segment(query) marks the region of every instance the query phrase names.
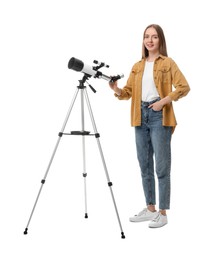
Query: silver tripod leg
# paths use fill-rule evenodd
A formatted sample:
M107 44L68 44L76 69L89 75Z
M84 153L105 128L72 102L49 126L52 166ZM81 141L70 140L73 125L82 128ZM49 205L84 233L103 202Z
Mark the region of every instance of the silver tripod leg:
M72 101L68 111L62 127L61 131L58 136L59 136L54 149L50 160L45 174L44 177L41 181L41 186L36 199L32 210L26 227L24 233L26 235L28 231L28 228L34 212L40 195L44 184L45 182L49 171L55 155L60 142L62 136L69 118L73 107L77 96L78 94L79 89L77 89L75 93Z
M87 207L87 194L86 179L87 175L86 170L86 161L85 144L85 137L86 136L82 135L82 145L83 161L83 169L84 185L84 190L85 206L85 218L88 218ZM85 130L84 109L84 89L81 89L81 118L82 132L86 131Z
M110 188L110 190L112 198L116 213L120 228L121 232L121 238L125 238L125 236L122 227L118 211L114 196L112 188L112 183L110 180L106 164L103 153L99 138L100 136L97 131L97 129L94 118L90 103L86 89L83 90L85 95L86 101L88 108L89 112L93 127L96 139L98 146L102 161L106 176L109 188Z

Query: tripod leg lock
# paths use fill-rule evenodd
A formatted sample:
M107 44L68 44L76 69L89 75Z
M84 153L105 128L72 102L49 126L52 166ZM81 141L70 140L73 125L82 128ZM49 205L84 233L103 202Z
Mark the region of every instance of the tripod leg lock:
M44 184L45 183L45 179L41 180L41 183Z
M99 138L100 136L99 132L98 134L97 132L95 135L96 138Z
M109 187L113 185L113 183L112 182L108 182L108 185Z
M83 173L83 176L84 178L87 177L87 173Z

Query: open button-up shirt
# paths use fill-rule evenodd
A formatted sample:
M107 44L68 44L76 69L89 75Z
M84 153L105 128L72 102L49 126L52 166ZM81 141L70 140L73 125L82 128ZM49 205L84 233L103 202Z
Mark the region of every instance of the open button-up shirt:
M172 101L176 101L181 98L187 95L190 90L189 84L175 62L170 58L162 55L158 55L160 56L155 60L154 64L153 73L154 81L158 92L161 99L169 95ZM123 100L127 100L132 98L131 107L131 126L141 126L141 111L142 89L142 80L146 59L143 58L133 66L128 79L125 87L121 91L120 97L116 93L115 95L118 99ZM163 126L171 126L174 130L177 123L174 112L172 102L163 107ZM173 90L172 85L175 89Z

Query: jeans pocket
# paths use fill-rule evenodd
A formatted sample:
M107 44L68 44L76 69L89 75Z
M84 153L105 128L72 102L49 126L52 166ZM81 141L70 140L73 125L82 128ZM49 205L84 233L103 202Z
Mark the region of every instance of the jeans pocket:
M154 111L152 107L151 110L150 117L151 115L150 120L150 122L160 122L162 126L163 111L161 110L157 111L155 109Z

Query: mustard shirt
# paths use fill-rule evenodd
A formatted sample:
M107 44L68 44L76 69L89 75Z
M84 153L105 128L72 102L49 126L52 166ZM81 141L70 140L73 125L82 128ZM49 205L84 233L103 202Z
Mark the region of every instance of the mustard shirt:
M175 62L170 58L162 55L158 55L160 56L154 61L154 66L153 71L154 81L158 92L161 99L168 96L172 99L170 100L176 101L181 98L187 95L190 90L189 84ZM131 107L131 126L141 126L141 112L142 90L142 79L146 60L147 59L143 58L133 66L128 79L125 87L121 91L120 97L116 93L115 95L118 99L123 100L127 100L132 98ZM172 126L173 132L177 124L173 108L172 102L163 107L163 126ZM174 90L173 91L172 86L174 86Z

